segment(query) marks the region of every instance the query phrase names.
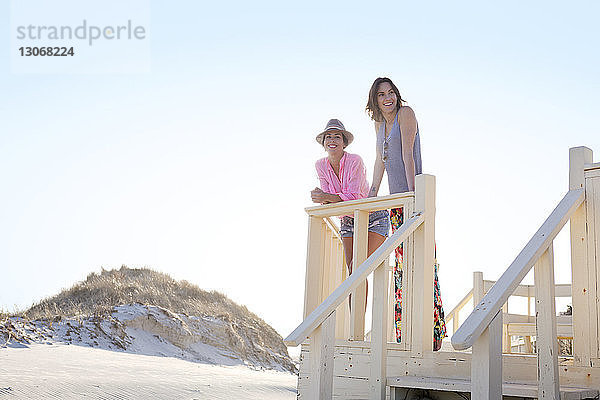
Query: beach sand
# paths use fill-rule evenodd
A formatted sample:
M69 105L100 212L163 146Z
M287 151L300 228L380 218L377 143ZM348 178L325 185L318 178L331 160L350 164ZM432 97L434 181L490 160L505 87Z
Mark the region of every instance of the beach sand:
M0 349L0 398L15 399L208 399L213 400L228 399L292 400L296 398L297 375L269 370L259 371L243 366L225 366L196 363L170 357L148 356L73 345L55 344L34 344L26 346Z

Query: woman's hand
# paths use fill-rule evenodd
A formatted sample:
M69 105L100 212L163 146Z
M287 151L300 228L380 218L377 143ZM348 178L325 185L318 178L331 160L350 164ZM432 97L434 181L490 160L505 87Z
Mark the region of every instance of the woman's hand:
M326 193L319 188L316 188L311 191L311 198L314 203L317 203L324 204L328 203L327 198L328 193Z
M340 196L324 192L324 191L319 188L316 188L311 191L311 198L314 203L318 203L323 204L333 203L341 201L341 200Z

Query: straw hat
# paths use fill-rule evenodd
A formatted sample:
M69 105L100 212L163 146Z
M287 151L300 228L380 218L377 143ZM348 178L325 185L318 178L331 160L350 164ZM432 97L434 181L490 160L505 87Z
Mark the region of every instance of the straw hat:
M348 145L352 142L354 138L352 133L348 132L341 121L337 119L332 119L328 121L328 122L323 132L319 133L316 137L316 142L323 146L323 141L325 134L336 131L341 132L346 139Z

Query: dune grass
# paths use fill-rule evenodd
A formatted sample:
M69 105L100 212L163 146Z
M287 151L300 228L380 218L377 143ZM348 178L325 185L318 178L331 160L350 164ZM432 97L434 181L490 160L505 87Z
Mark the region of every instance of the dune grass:
M256 315L247 310L245 306L238 305L219 292L202 290L197 286L185 281L176 281L166 274L144 268L136 269L123 266L119 269L109 270L102 269L100 273L90 273L84 281L78 283L56 295L45 299L34 305L20 314L28 319L82 316L101 315L109 311L112 307L123 304L136 303L154 305L166 308L174 312L200 316L209 315L224 318L229 320L238 319L259 319Z

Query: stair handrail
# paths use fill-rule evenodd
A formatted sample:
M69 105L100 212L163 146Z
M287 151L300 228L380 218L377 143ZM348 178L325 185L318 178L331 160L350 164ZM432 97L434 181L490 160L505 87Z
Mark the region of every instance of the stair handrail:
M475 342L487 328L511 295L538 260L550 245L566 223L583 202L586 195L583 188L569 190L560 202L507 269L491 288L451 338L452 347L457 350L465 350L473 346Z
M399 228L376 250L347 278L318 306L314 309L294 331L283 340L286 345L294 347L299 345L311 335L314 330L322 324L325 320L371 273L384 262L394 250L403 242L424 222L425 218L424 213L415 213Z

